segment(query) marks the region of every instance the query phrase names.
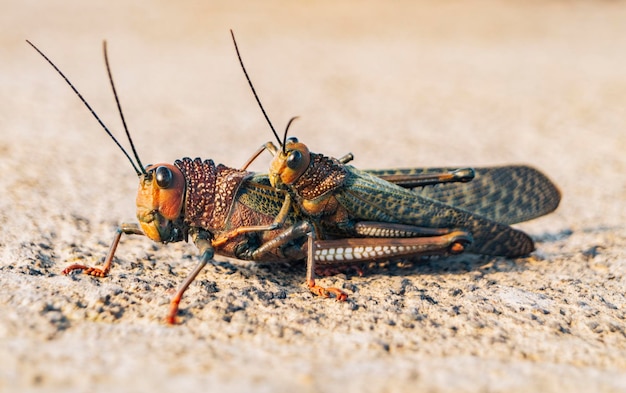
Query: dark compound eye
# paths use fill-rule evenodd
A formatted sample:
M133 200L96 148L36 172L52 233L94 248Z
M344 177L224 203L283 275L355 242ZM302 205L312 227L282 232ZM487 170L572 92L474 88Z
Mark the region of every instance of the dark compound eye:
M172 185L173 175L170 169L164 166L158 166L155 171L155 177L157 184L160 188L167 189Z
M298 168L302 160L302 156L301 152L297 150L292 150L294 151L289 152L286 162L287 167L291 168L289 169L294 169Z
M298 139L297 138L292 136L293 137L290 137L286 139L285 144L294 143L298 143Z

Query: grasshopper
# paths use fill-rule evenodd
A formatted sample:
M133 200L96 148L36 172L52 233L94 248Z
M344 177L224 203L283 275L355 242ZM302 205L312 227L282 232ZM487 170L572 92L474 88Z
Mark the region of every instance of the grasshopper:
M102 278L109 274L117 247L123 235L144 235L156 242L165 243L192 240L199 250L199 260L192 272L187 276L171 300L166 322L174 325L184 292L215 254L247 260L264 262L308 260L311 264L307 269L307 284L312 292L325 297L334 294L338 300L345 300L347 295L339 289L319 287L313 279L313 258L310 254L313 228L308 220L292 209L289 194L272 186L267 176L229 167L207 160L184 158L171 164L163 163L144 167L136 150L128 129L110 70L105 42L103 46L106 69L121 120L135 160L128 153L76 88L52 61L31 42L27 41L54 69L66 82L129 161L139 179L137 199L137 218L139 223L122 223L116 231L102 267L98 268L79 264L70 265L63 270L64 275L80 271L86 274ZM454 244L469 241L464 233L458 232L441 237L439 243L415 241L405 245L400 238L396 246L422 254L441 253ZM330 235L323 238L334 239L315 241L315 249L332 253L351 242L366 249L364 255L372 248L389 248L389 242L375 246L375 239L339 239Z
M294 212L305 217L311 224L310 238L324 239L328 236L351 240L334 240L338 246L332 253L315 246L321 242L309 241L307 278L312 281L315 264L335 264L355 261L434 255L444 256L466 252L491 256L522 257L535 250L533 241L527 234L508 225L539 217L556 209L560 200L560 192L544 174L534 168L522 165L497 167L452 169L446 168L379 170L361 171L336 159L310 152L305 145L292 138L282 143L281 148L277 148L269 141L264 147L275 154L269 170L269 180L276 189L287 191ZM355 256L356 244L378 246L379 254L362 259ZM429 251L406 253L404 247L393 247L400 241L407 244L420 242ZM457 236L447 247L436 248L446 236ZM439 189L419 188L423 184L437 184L454 183Z
M336 159L310 152L304 144L291 137L283 143L279 150L270 141L263 147L274 154L269 173L270 183L278 190L286 190L289 196L284 203L293 205L290 209L310 222L307 280L313 282L313 274L316 264L326 265L429 255L444 256L466 252L491 256L522 257L535 250L533 241L527 234L508 225L542 216L556 209L560 200L560 191L541 171L525 165L513 165L497 167L451 169L447 168L402 169L361 171ZM327 246L331 242L338 246L330 251L316 246L323 243ZM438 185L452 183L440 189L420 188L425 185ZM406 245L419 243L423 249L407 250ZM330 237L340 240L311 241ZM369 248L373 253L357 251ZM451 236L455 239L451 242L446 241Z
M526 255L534 250L534 243L528 235L508 225L539 217L556 209L560 200L560 191L541 171L523 165L480 168L473 171L475 178L466 184L456 183L441 189L407 189L423 183L443 184L468 169L454 170L445 168L362 171L329 157L310 152L307 146L293 138L284 142L279 150L269 142L266 147L275 154L270 166L269 177L271 184L278 189L286 189L295 201L294 210L307 217L326 234L330 233L340 237L413 237L429 236L461 230L467 231L473 240L463 251L494 256L517 257ZM403 231L397 231L398 225L405 226Z
M303 221L295 215L285 216L286 210L281 208L286 197L285 193L270 186L267 176L258 176L250 172L215 164L210 160L184 158L171 164L162 164L143 166L128 130L110 70L105 41L104 46L104 58L110 82L121 119L136 162L131 157L71 82L44 53L29 41L27 41L56 71L66 82L130 162L140 180L137 198L137 216L139 223L123 223L117 230L102 267L98 268L75 264L64 269L63 274L69 274L78 271L97 277L105 277L109 273L117 247L123 234L145 235L153 241L166 243L192 239L199 251L200 257L196 266L183 282L172 299L166 321L171 324L175 323L179 308L179 304L186 289L215 254L243 259L267 262L303 259L306 255L304 233L310 230L303 225L278 230L274 222L277 218L287 223Z
M308 220L314 230L308 236L318 239L335 236L338 247L333 254L315 247L319 243L309 241L309 275L314 264L320 260L326 263L407 256L404 248L381 248L381 252L375 257L360 258L355 255L354 243L376 245L380 248L386 241L390 246L400 240L417 241L432 246L427 253L432 253L443 237L453 234L463 234L458 239L440 250L441 254L468 252L493 256L518 257L528 255L535 249L533 241L527 234L508 226L550 213L558 207L561 195L557 187L540 171L526 165L514 165L473 169L469 168L419 168L363 171L346 164L349 159L336 159L312 152L295 138L287 138L290 120L281 141L257 96L237 49L240 64L256 100L280 147L269 142L262 146L252 160L267 148L274 156L269 169L269 180L272 186L289 194L284 204L292 204L291 209ZM445 183L454 183L445 188L427 189L424 185L440 185ZM423 255L418 251L407 255Z

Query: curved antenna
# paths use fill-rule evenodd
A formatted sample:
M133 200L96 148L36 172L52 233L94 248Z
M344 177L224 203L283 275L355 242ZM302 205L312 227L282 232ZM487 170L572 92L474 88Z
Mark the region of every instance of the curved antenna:
M103 43L103 49L106 68L113 93L115 100L121 119L122 123L133 153L139 167L141 171L144 175L148 175L147 174L144 167L139 157L132 139L125 120L122 109L115 86L110 68L108 59L107 46L106 39Z
M256 100L262 112L274 135L278 143L281 144L281 141L270 120L261 102L251 81L245 67L240 54L235 38L232 28L230 31L233 41L238 58L242 69L251 89Z
M130 156L110 131L83 97L80 93L69 80L48 57L32 43L28 40L25 41L30 45L49 63L66 82L95 118L102 127L106 133L110 136L117 146L119 147L130 162L139 177L143 172L139 170L134 162Z
M283 153L286 153L285 146L286 146L286 142L288 131L293 121L299 118L298 116L295 116L291 118L287 124L284 133L282 145L282 149Z

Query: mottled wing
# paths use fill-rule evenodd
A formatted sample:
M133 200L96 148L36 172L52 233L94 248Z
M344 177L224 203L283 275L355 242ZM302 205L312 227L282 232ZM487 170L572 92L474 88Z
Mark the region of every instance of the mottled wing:
M513 257L527 255L535 249L531 238L522 232L488 218L459 207L455 207L438 200L423 196L418 193L402 188L347 165L351 173L346 184L335 196L341 205L351 212L353 221L368 221L389 222L434 228L463 229L469 231L475 241L467 251L487 255L496 255Z
M237 201L253 210L271 217L276 217L279 213L283 203L286 197L284 192L272 187L266 174L256 174L246 182L245 187L241 187L237 197Z
M421 196L437 200L445 204L461 208L490 219L507 225L525 221L542 216L556 209L560 200L560 193L557 187L541 172L531 167L522 165L503 166L475 168L475 179L466 183L452 183L416 188L411 190ZM456 168L412 168L410 169L373 170L365 171L376 176L395 174L412 175L421 175L449 171Z

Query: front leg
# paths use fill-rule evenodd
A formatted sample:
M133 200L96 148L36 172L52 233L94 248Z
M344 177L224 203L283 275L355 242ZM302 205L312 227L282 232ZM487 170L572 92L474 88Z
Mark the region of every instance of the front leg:
M63 270L62 274L67 275L77 271L81 271L86 274L93 276L102 278L107 276L111 268L116 249L120 241L122 234L128 234L145 235L143 231L140 228L138 224L132 223L123 223L117 228L115 236L104 261L104 264L102 268L97 268L79 264L74 264L69 266Z
M166 321L168 324L172 325L176 323L176 319L179 309L179 305L185 292L191 283L192 283L208 262L212 260L214 255L214 248L210 240L209 240L206 232L197 229L193 229L189 232L195 244L199 251L199 260L197 264L190 274L185 279L170 302L170 309Z
M238 227L220 236L213 240L212 244L216 247L222 246L238 236L246 233L271 231L283 227L292 206L292 200L290 194L285 194L285 198L278 214L270 224L266 225L246 226Z

